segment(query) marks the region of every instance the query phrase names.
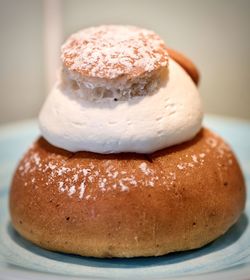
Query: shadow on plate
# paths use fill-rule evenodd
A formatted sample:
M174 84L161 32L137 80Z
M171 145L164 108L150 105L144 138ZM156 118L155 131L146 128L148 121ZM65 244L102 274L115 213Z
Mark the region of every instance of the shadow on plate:
M224 249L229 246L234 244L242 235L246 229L248 224L248 218L244 213L240 218L238 222L228 230L226 234L202 248L188 251L172 253L163 256L155 257L140 257L128 259L124 258L102 259L95 258L89 257L84 257L76 255L54 252L43 249L35 245L23 238L15 231L10 222L8 225L8 232L10 237L16 244L38 256L47 258L55 261L78 265L83 265L93 267L128 268L135 268L147 266L157 266L164 265L173 264L200 257Z

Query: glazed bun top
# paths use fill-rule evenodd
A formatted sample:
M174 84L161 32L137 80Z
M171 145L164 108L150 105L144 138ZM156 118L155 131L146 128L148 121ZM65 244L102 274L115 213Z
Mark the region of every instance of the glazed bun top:
M62 70L55 86L46 101L40 113L39 122L43 137L54 146L73 152L88 151L99 153L115 153L126 152L151 153L164 148L190 140L200 131L203 115L201 102L197 87L186 71L168 55L167 48L162 39L154 32L131 26L117 26L111 25L88 28L72 35L62 47Z

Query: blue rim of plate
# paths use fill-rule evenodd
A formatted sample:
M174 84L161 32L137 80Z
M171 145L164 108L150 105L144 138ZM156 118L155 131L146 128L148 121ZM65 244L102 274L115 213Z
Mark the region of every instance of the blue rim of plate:
M87 258L78 256L47 251L32 244L19 236L11 226L8 211L8 191L13 171L18 160L27 148L39 134L36 121L32 120L24 122L0 127L0 271L8 268L9 273L18 269L25 269L18 273L27 273L50 273L50 277L58 275L73 277L80 277L84 279L133 279L137 277L141 279L175 279L181 277L193 279L202 275L202 280L206 277L214 277L206 279L213 279L219 275L225 274L238 276L243 278L250 274L250 198L248 193L246 210L237 223L224 235L215 241L200 249L185 252L175 253L160 257L125 259L103 259ZM238 120L213 116L206 116L204 124L220 134L230 143L238 157L248 186L250 185L250 123Z

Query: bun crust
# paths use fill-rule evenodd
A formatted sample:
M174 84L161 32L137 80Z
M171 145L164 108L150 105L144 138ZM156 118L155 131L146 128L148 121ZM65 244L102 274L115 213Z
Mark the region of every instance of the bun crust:
M223 234L237 221L245 206L245 186L242 174L236 159L231 150L223 140L205 128L192 140L180 145L161 150L150 155L127 153L105 155L86 152L71 153L51 145L42 138L38 139L21 160L15 172L10 192L10 210L13 226L23 237L46 249L95 257L118 257L159 256L170 252L187 250L200 247L210 242Z

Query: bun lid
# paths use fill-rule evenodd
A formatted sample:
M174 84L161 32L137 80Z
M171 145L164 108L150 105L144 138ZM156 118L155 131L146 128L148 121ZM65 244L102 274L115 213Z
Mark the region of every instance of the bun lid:
M62 47L62 59L63 65L71 71L76 72L83 76L88 77L106 79L115 79L124 75L129 78L137 77L149 72L154 71L162 67L166 67L168 63L168 53L164 42L157 34L152 31L132 26L110 25L103 25L101 26L84 29L70 36Z

